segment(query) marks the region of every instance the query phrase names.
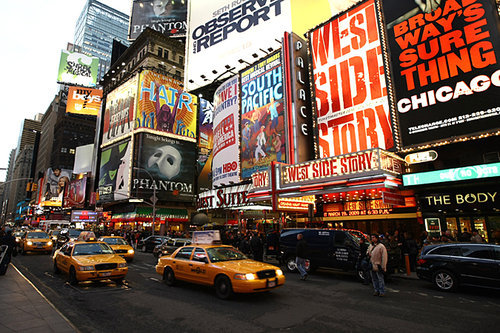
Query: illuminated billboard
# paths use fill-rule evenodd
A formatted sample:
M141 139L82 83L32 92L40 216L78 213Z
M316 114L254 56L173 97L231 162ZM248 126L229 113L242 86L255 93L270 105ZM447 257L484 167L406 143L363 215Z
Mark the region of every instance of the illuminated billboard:
M134 127L134 119L137 90L137 76L134 77L118 87L108 94L106 98L106 106L104 114L103 125L102 143L104 144L119 139L132 131Z
M212 188L211 168L213 153L213 119L214 107L210 102L200 97L199 119L198 130L199 128L198 145L198 157L197 161L198 181L198 192L206 191Z
M161 33L168 37L185 37L187 26L186 20L187 16L187 0L133 0L132 11L129 28L129 40L134 40L148 27Z
M61 55L57 80L58 83L69 84L90 87L96 87L99 64L99 58L90 56L76 52L71 52L66 50L62 50Z
M369 0L361 3L313 30L308 34L313 64L314 92L316 100L316 110L318 129L318 142L320 157L329 157L379 147L385 149L394 148L393 133L391 123L389 105L379 29L378 12L374 0Z
M424 2L405 0L384 0L383 8L387 26L387 38L390 50L392 74L394 81L396 111L403 148L449 140L456 140L478 133L491 132L500 129L500 104L498 98L500 94L500 44L499 17L495 3L491 0L462 1L448 0L435 1L426 7Z
M86 88L80 87L71 86L69 88L66 107L66 113L72 113L86 115L90 115L97 116L100 110L102 99L103 91L99 89Z
M56 167L54 168L50 168L46 171L40 189L39 187L40 195L40 206L53 207L61 207L63 202L64 195L65 189L69 186L72 173L72 171L67 169L61 169Z
M227 185L240 182L239 139L239 119L238 76L234 76L226 81L218 87L214 95L214 144L212 166L212 176L213 186Z
M281 52L276 52L248 68L240 73L241 91L241 158L241 168L242 178L250 178L253 173L265 170L270 166L272 161L286 162L285 146L284 103L283 74Z
M260 0L239 1L227 0L190 0L188 16L187 50L186 77L185 87L190 90L206 85L223 74L228 73L227 77L231 76L228 71L229 68L240 70L268 52L280 48L284 31L292 31L290 1Z
M184 91L181 82L175 79L149 70L146 70L140 73L138 101L136 115L135 128L146 128L157 131L170 133L195 140L196 136L197 106L197 97Z
M131 140L115 144L102 150L100 158L99 181L98 185L99 201L101 202L119 200L127 200L129 197L129 178L132 153L131 145Z
M87 177L83 177L83 178L76 180L71 181L68 187L64 196L64 208L85 208L86 189L87 181Z
M136 138L136 146L134 159L136 168L133 169L131 187L131 195L136 198L141 198L150 202L155 191L159 201L172 201L189 202L193 201L195 192L194 190L196 143L164 136L157 135L146 133L140 133Z

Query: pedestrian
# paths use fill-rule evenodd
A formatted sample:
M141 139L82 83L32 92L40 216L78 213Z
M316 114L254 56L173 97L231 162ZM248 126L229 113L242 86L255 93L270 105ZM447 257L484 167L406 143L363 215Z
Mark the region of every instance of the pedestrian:
M483 239L482 238L479 234L477 229L473 229L472 232L473 233L470 239L470 242L473 243L483 243Z
M11 257L13 253L17 253L16 250L16 242L15 238L12 234L12 230L8 228L0 239L0 246L3 245L7 247L5 250L5 255L1 256L2 252L0 247L0 258L4 259L0 261L0 275L4 275L5 274L9 264L11 260Z
M367 244L367 242L364 237L360 237L360 253L358 261L358 266L360 271L361 269L363 276L363 284L368 286L369 282L369 268L368 270L369 265L368 250L369 244Z
M307 251L308 251L307 242L303 239L303 235L298 233L297 237L298 243L297 241L296 250L296 265L299 272L301 276L300 280L306 280L308 276L306 269Z
M253 255L253 259L259 261L263 261L263 244L260 238L257 233L254 233L251 238L250 241L250 247Z
M459 240L462 242L469 242L471 241L471 237L472 235L468 232L467 228L464 228Z
M374 296L378 296L382 297L385 296L385 291L384 272L386 272L386 269L388 257L387 251L384 245L380 242L379 237L376 233L371 235L372 246L373 246L370 252L371 274L372 281L374 288Z

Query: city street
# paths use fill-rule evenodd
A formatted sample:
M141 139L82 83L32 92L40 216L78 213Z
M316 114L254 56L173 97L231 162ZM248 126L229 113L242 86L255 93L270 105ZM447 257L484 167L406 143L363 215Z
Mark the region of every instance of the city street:
M76 287L69 286L64 275L54 275L50 255L32 255L13 257L13 262L60 311L82 332L214 332L221 331L266 332L279 331L302 332L462 332L470 331L481 332L495 331L500 323L500 291L472 288L461 288L455 293L444 293L437 290L428 282L393 277L388 284L388 292L385 298L373 297L371 288L358 282L350 275L321 270L310 276L307 281L300 281L298 275L288 273L285 286L272 292L253 295L237 295L232 300L224 301L217 299L213 290L209 288L180 282L174 287L167 287L153 268L156 261L151 253L137 253L134 261L130 264L125 286L118 286L110 282L82 283Z

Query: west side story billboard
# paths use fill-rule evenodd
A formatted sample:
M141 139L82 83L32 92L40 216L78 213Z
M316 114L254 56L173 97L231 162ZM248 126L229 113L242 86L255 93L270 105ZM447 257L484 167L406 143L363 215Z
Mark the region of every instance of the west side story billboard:
M239 139L239 106L238 91L239 87L238 82L238 76L233 76L218 87L214 95L214 120L213 124L214 130L214 143L212 165L212 178L213 186L227 185L240 182Z
M491 0L446 0L434 1L429 6L408 0L383 0L395 92L397 113L403 148L455 138L467 137L475 133L483 133L500 128L500 68L499 64L500 50L499 19L496 4Z
M189 91L205 85L226 72L229 66L241 71L247 64L255 61L253 54L260 56L264 55L263 51L275 50L280 47L284 31L291 31L291 17L290 0L252 0L244 1L222 0L189 0L188 18L186 79L185 86ZM207 59L211 60L207 64Z
M187 26L186 20L187 16L187 4L188 0L133 0L132 11L129 28L129 40L134 40L148 27L161 33L168 37L185 37Z
M313 63L313 77L318 130L319 158L339 155L378 147L390 150L394 145L381 44L375 0L368 0L355 6L308 33Z

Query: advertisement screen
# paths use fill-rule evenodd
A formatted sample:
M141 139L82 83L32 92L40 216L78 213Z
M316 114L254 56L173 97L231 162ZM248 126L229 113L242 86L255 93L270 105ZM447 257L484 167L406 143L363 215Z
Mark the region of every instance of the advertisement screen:
M140 73L139 93L136 117L135 128L147 128L158 131L170 133L181 136L196 139L196 125L197 107L196 96L189 94L183 90L181 82L170 77L147 70Z
M96 87L99 63L99 58L88 56L84 54L62 50L61 55L57 80L58 83L69 84L90 87Z
M225 184L236 183L240 183L239 138L239 121L238 76L234 76L226 81L218 87L214 95L214 145L212 167L212 176L213 186L219 186Z
M141 133L139 137L139 147L136 151L135 161L138 169L133 169L133 177L131 187L131 193L133 197L141 198L149 202L153 201L154 187L156 191L156 196L159 201L174 201L191 202L195 196L194 188L196 143L176 139L147 133Z
M394 146L382 53L375 1L369 0L360 4L309 33L309 40L313 62L314 88L318 128L318 145L321 158L378 147L388 150Z
M100 110L102 99L103 91L99 89L95 89L71 86L69 89L67 101L66 112L71 113L97 116Z
M208 190L212 188L211 169L212 160L213 140L213 117L214 109L212 104L207 100L200 98L199 124L198 151L197 169L198 173L198 186L199 192Z
M453 138L467 137L471 134L491 131L500 128L500 68L499 64L500 48L499 16L495 4L492 0L459 1L451 0L432 1L430 5L408 0L385 0L383 4L387 27L387 34L393 74L397 113L403 148L422 144L442 141Z
M106 105L103 122L103 128L102 143L105 144L109 142L120 138L129 133L133 130L135 106L137 90L137 77L134 77L123 84L108 94L106 100Z
M127 141L121 143L115 144L102 150L100 164L98 190L100 202L119 200L125 200L129 198L129 173L131 157L131 141Z
M272 161L286 162L285 145L283 75L281 53L277 52L273 54L240 73L241 90L241 162L242 178L250 178L252 173L262 171L268 168Z
M129 29L129 40L134 40L148 27L161 33L168 37L185 37L187 26L186 20L187 16L187 1L155 0L133 0L132 12Z
M76 180L71 181L67 190L64 197L64 208L85 208L85 197L86 193L87 177L83 177L83 178Z
M187 54L186 72L191 74L186 79L185 86L189 91L206 85L216 79L231 77L228 68L240 70L255 61L256 57L264 56L267 52L278 49L281 45L284 31L291 31L291 17L290 0L260 0L239 1L227 0L190 0L188 17ZM227 76L221 76L226 72Z
M56 168L49 168L45 173L40 191L41 195L40 205L49 207L61 207L63 202L64 195L65 189L69 186L72 173L72 170Z

